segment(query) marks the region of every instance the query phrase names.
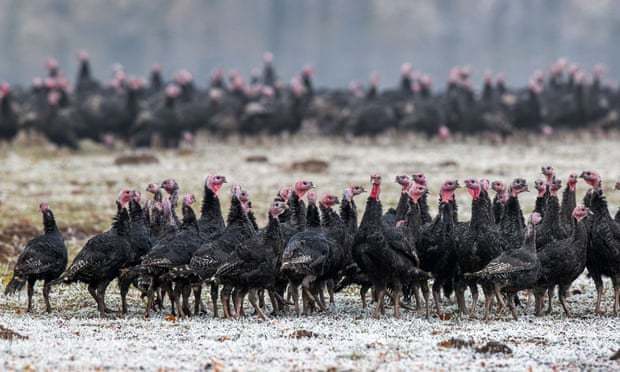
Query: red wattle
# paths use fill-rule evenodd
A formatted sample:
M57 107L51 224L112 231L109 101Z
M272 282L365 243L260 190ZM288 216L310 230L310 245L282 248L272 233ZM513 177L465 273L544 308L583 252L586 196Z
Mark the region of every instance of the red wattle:
M370 196L371 198L376 200L379 198L380 190L380 184L374 184L374 182L371 189Z

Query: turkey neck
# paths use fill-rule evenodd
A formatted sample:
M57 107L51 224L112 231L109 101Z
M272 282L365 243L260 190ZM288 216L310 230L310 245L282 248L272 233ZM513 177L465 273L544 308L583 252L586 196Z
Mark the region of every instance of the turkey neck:
M129 206L130 210L131 224L134 225L144 225L145 223L145 215L142 208L138 202L132 200Z
M357 231L357 209L352 197L350 200L343 196L342 201L340 208L340 216L343 221L347 227L348 233L353 234Z
M502 221L504 224L509 223L514 225L515 227L522 228L521 210L519 201L518 197L514 196L510 196L506 205L505 212Z
M526 238L524 244L525 248L530 252L535 253L537 252L536 245L536 230L535 225L529 223L527 227L527 231Z
M547 201L545 208L544 218L541 227L544 233L551 233L552 231L557 232L559 229L559 211L560 209L558 197L552 194Z
M589 235L586 227L585 220L579 221L573 219L575 224L575 228L573 232L573 242L575 242L579 251L580 256L585 259L589 239Z
M46 233L51 233L58 232L58 230L53 213L52 214L51 210L47 210L43 215L43 219L44 231Z
M396 210L396 221L399 221L405 219L410 205L410 198L407 192L403 191L401 194Z
M546 200L544 196L537 196L535 203L535 207L534 212L539 213L543 218L544 216L545 207L546 203ZM571 212L572 214L572 209Z
M306 228L306 210L305 203L300 198L298 194L294 191L291 196L289 200L289 207L292 211L291 216L291 223L297 230L301 231Z
M126 236L129 232L129 214L126 208L122 207L118 211L116 217L115 215L114 221L112 225L112 229L117 233L115 234L122 236Z
M571 224L572 218L571 214L576 206L576 193L574 189L572 189L570 185L567 185L564 190L562 196L561 214L560 217L563 224L567 225Z
M470 227L473 229L478 229L483 228L491 224L489 209L486 203L484 198L479 197L476 199L472 199L472 216L470 222Z
M379 197L381 189L381 185L377 183L373 183L371 188L370 197L371 198L377 200L379 199Z
M183 204L182 208L183 218L183 219L181 227L183 229L187 229L193 227L198 231L198 227L196 218L195 214L193 210L190 206Z
M265 240L271 243L275 256L280 260L284 249L283 244L283 240L280 227L279 219L276 217L272 217L270 213L268 224L266 228L265 236Z
M324 206L321 202L319 206L319 207L321 211L321 226L324 228L330 228L335 227L335 226L337 222L337 215L335 215L335 213L332 208Z
M406 216L407 223L406 227L413 237L417 240L419 234L420 228L422 224L421 211L419 203L415 203L411 202L409 209Z
M205 185L204 189L204 193L202 205L201 210L201 215L200 220L208 223L215 222L224 223L224 219L222 215L220 203L219 199L215 192Z
M317 204L311 203L308 204L306 215L306 221L307 227L312 228L316 228L321 227L321 220L319 214L319 210L316 205Z
M429 223L432 221L432 217L430 216L428 204L428 191L426 191L423 195L418 201L419 206L422 220L423 223Z
M7 93L1 100L0 111L2 114L2 116L6 117L12 114L11 97L11 93Z
M90 72L90 64L88 60L82 60L80 64L79 79L82 80L89 80L91 75Z

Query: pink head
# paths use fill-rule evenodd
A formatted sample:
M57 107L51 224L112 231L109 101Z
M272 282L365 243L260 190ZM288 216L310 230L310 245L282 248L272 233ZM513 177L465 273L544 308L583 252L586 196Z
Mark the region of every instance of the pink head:
M41 213L43 213L47 212L49 210L49 206L47 202L42 202L41 204L40 202L39 209Z
M488 191L490 187L490 181L487 179L480 179L479 182L482 190L486 192L488 192Z
M297 195L300 198L304 196L306 192L307 192L313 188L314 188L314 184L310 181L306 180L298 180L295 184L294 188Z
M570 173L567 180L567 185L571 191L575 191L576 190L576 186L578 182L578 177L577 173Z
M157 184L155 183L151 183L147 186L146 191L152 194L155 194L160 188L161 187Z
M183 200L183 204L187 206L191 206L196 200L194 195L190 193L186 194L185 193Z
M381 180L381 176L378 174L374 174L370 176L371 183L371 187L370 198L377 200L378 199L380 194Z
M314 69L311 65L307 65L303 67L302 72L302 76L307 77L312 77L314 74Z
M344 198L350 201L356 196L361 194L365 192L365 190L362 186L358 185L352 185L348 187L347 187L344 192Z
M57 106L60 100L61 96L59 92L57 91L52 91L48 93L47 98L48 104L51 106Z
M380 76L378 72L377 71L373 71L370 76L370 84L375 87L379 87L378 86L380 83Z
M426 186L418 184L413 184L410 189L408 193L410 198L413 203L417 204L420 198L422 198L427 191L427 190Z
M58 62L55 58L51 57L49 57L46 61L45 66L47 70L53 70L58 69Z
M78 53L78 57L79 61L87 61L89 60L89 56L88 52L84 50L80 50Z
M440 140L444 140L444 141L449 139L451 135L451 133L448 127L444 125L443 125L438 128L438 132L437 135Z
M458 180L455 179L453 180L450 179L445 181L444 182L441 187L440 192L440 198L441 202L447 203L448 202L454 200L454 194L456 190L456 189L460 187Z
M534 181L534 186L538 193L538 197L543 197L546 191L546 185L545 181L541 180L542 179L538 179Z
M414 181L417 185L418 184L426 186L427 184L427 179L424 173L420 172L417 172L412 175L413 183Z
M206 186L212 191L216 194L217 194L223 185L223 184L227 182L226 177L219 175L208 175L205 181Z
M285 203L281 201L274 201L271 206L269 210L269 214L272 218L276 218L282 214L286 209L287 208L286 203Z
M263 62L266 64L271 64L273 61L273 55L272 53L267 51L263 53Z
M325 193L321 199L320 203L323 207L330 208L339 203L339 202L338 198L334 195L329 193Z
M317 197L317 196L316 192L312 191L308 191L306 195L307 199L309 204L316 205Z
M530 215L530 223L533 225L537 225L541 222L542 218L541 214L537 212L535 212Z
M471 179L466 179L464 182L466 188L473 200L475 200L479 199L482 188L479 181L473 178L469 178Z
M511 185L511 194L513 197L517 197L520 193L529 191L528 185L526 180L521 178L517 178L515 179L514 179Z
M175 180L170 178L171 179L167 179L162 182L161 186L168 194L172 194L174 191L178 189L178 185L176 181Z
M601 186L601 178L598 172L594 171L586 170L587 171L583 171L580 177L584 179L586 183L592 187L593 188L600 188Z
M180 92L180 91L179 87L175 84L169 84L166 88L165 93L166 91L166 96L170 98L175 98L179 96Z
M128 189L124 189L120 191L118 196L118 200L123 207L127 205L131 199L132 197L132 191Z
M288 201L293 191L291 187L287 186L284 186L286 187L282 187L278 192L278 195L286 202Z
M560 179L556 178L555 177L549 186L550 193L555 196L556 196L558 191L560 190L562 186L562 182Z
M10 84L7 82L2 82L4 83L0 84L0 97L4 96L10 93Z
M542 166L541 169L542 174L546 177L547 182L550 183L555 175L555 171L553 167L549 165L544 165L546 166Z
M139 204L141 200L141 193L139 191L135 190L133 190L131 195L131 199L135 202Z
M575 218L578 222L585 218L590 212L590 210L589 209L582 205L577 205L579 206L575 207L572 213L573 218Z
M413 68L412 64L408 62L402 64L400 70L401 76L405 77L406 76L410 76L412 72Z
M492 182L491 187L496 193L501 193L505 192L506 188L506 187L503 181L502 181L497 180Z
M411 178L407 175L397 175L395 179L395 182L402 186L402 191L405 192L409 189L409 188L412 182Z

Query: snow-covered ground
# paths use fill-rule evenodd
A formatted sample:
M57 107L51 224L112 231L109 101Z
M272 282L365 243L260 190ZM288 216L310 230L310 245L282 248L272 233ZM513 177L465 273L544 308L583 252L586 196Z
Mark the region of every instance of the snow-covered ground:
M402 320L396 320L388 313L381 321L370 318L353 292L337 295L336 312L297 318L293 314L262 322L250 316L238 321L214 319L209 315L189 320L173 321L161 315L148 320L143 320L139 300L134 298L127 318L98 319L94 304L83 287L59 288L53 295L53 304L63 309L48 316L43 313L39 296L35 313L29 316L16 309L25 303L25 292L18 298L1 298L0 324L28 337L24 340L0 340L0 369L73 370L114 369L219 370L384 370L473 369L482 368L514 370L546 370L554 368L561 370L611 370L620 368L620 362L608 359L620 346L620 319L611 315L599 317L592 314L594 289L590 279L584 275L572 287L575 292L569 299L575 318L566 319L557 301L552 315L541 318L532 316L532 307L522 311L520 321L512 321L507 313L502 319L485 322L470 319L456 320L424 319L422 315L405 311ZM511 353L487 353L477 350L490 341L495 341L510 347ZM473 341L474 345L460 349L443 346L452 338ZM118 306L118 293L114 285L108 297L110 305ZM609 311L611 298L608 290L606 301ZM449 306L448 311L456 310L454 306Z
M336 312L305 317L287 316L261 322L250 317L236 322L206 317L174 322L162 316L143 321L140 299L133 297L128 318L99 320L94 303L83 286L53 288L52 301L55 311L50 317L42 312L39 286L36 295L36 311L31 316L18 311L25 306L25 292L9 299L0 294L0 324L29 338L23 340L3 341L0 328L0 370L22 369L53 370L115 369L238 370L342 370L494 369L525 370L530 366L535 370L620 369L620 363L608 359L620 346L620 317L593 315L594 287L585 274L572 287L579 290L569 298L576 318L566 320L556 299L554 314L540 319L533 316L531 306L517 323L507 317L486 323L475 320L425 320L421 315L405 312L401 321L388 316L376 322L363 310L354 291L338 295ZM122 186L143 190L148 183L174 176L184 192L191 191L199 196L205 175L214 172L226 175L231 182L239 182L250 191L260 224L264 224L267 204L278 188L302 177L315 181L322 191L338 193L351 182L367 184L369 174L380 172L386 181L382 196L384 207L395 205L400 192L397 185L389 181L397 174L424 171L429 179L430 191L435 194L445 178L485 177L492 180L525 177L531 185L540 175L540 165L552 164L564 180L569 172L593 168L601 173L613 213L620 203L620 192L612 192L613 183L620 178L618 135L603 139L578 133L546 142L531 138L501 146L471 138L457 143L426 142L410 137L347 142L339 140L294 138L242 144L201 141L193 151L152 151L160 163L115 166L116 153L92 147L78 154L41 148L0 147L0 261L3 247L12 246L19 250L23 231L40 231L40 215L36 210L40 200L47 200L60 226L68 229L70 256L74 256L90 233L108 227L115 208L113 201ZM497 341L511 348L512 354L488 354L475 351L490 341ZM298 169L293 162L311 160L327 161L328 169L314 173ZM470 199L464 191L457 192L460 219L468 220ZM460 349L442 347L452 338L475 341L473 345ZM535 192L523 196L520 203L527 214L533 209ZM118 307L118 292L114 284L107 299L111 306ZM312 332L313 337L291 337L301 330ZM579 198L587 189L582 181L578 186ZM7 279L6 266L0 266L0 278ZM611 294L608 289L606 299L609 311ZM260 163L250 157L265 156Z

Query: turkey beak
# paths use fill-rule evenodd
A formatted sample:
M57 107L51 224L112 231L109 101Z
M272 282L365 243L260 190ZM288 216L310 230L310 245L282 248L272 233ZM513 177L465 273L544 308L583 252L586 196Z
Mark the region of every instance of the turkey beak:
M340 202L338 198L335 198L334 201L335 206L336 205L340 204Z
M578 177L583 179L587 178L585 176L585 172L582 172L580 176Z
M526 185L524 187L524 192L529 192L530 190L529 191L529 187L530 186Z
M462 186L457 182L459 181L455 181L455 186L456 188L460 188Z

